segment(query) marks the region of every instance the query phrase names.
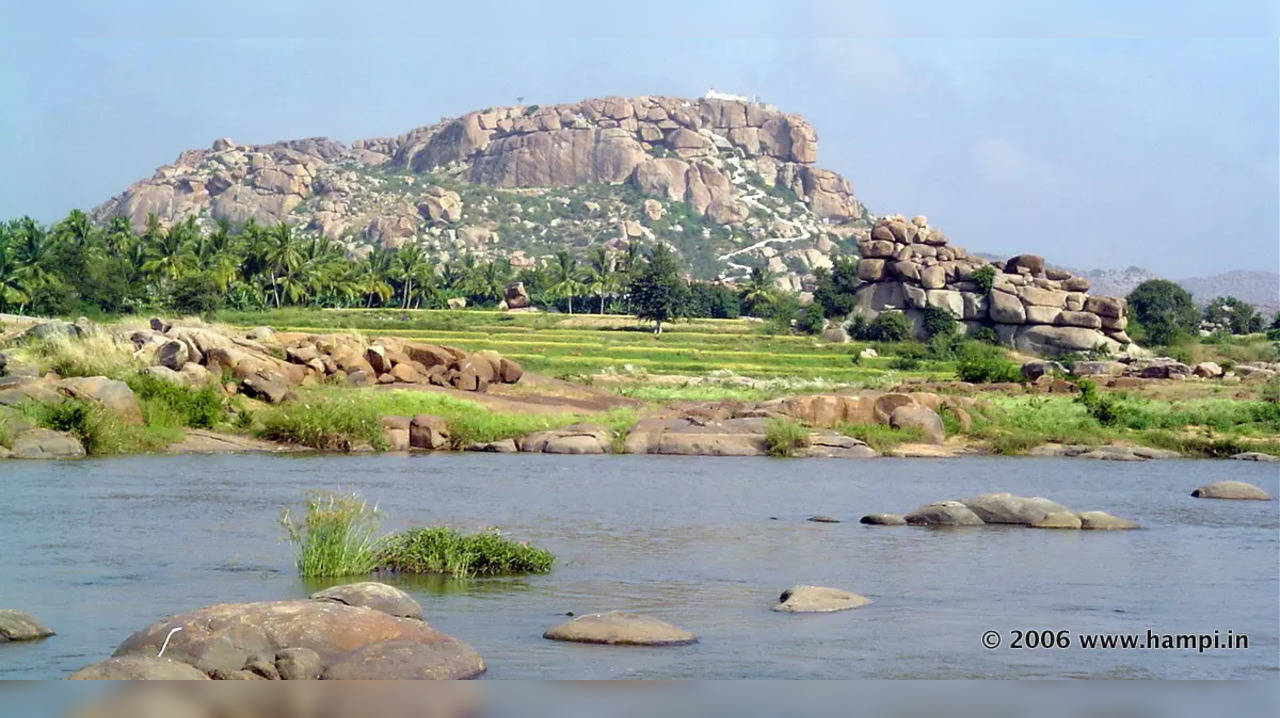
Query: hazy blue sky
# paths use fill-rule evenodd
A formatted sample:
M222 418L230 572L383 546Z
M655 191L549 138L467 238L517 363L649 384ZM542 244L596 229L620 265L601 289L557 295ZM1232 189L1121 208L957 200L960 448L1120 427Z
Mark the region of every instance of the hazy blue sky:
M247 144L323 134L343 141L394 134L474 109L516 101L545 104L604 95L699 95L709 87L759 97L810 118L819 134L819 164L844 174L874 213L926 214L959 244L986 253L1036 251L1059 263L1083 268L1140 265L1175 278L1239 268L1276 270L1280 262L1280 81L1275 2L922 1L772 2L753 0L610 2L357 3L307 2L4 2L0 2L0 219L27 214L46 220L99 203L180 153L226 135Z

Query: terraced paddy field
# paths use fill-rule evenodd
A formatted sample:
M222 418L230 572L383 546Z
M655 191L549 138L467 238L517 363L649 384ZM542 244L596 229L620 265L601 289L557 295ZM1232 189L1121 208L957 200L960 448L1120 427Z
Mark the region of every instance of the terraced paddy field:
M269 312L220 314L216 319L240 327L267 325L279 331L316 332L354 331L367 335L387 335L473 350L489 348L519 361L529 370L562 378L578 378L605 373L703 376L714 374L762 379L819 380L838 384L879 385L911 377L955 378L951 362L921 361L905 369L899 357L882 356L853 360L868 343L834 344L817 337L770 334L764 322L747 319L698 319L665 326L661 337L631 316L522 313L476 310L378 310L285 310Z

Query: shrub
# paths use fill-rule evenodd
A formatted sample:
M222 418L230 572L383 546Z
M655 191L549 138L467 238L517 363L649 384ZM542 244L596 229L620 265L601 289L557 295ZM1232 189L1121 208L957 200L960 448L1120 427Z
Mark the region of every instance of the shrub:
M807 429L801 422L791 419L773 418L766 423L765 441L768 454L775 457L789 457L794 455L796 451L809 446L809 433Z
M1259 398L1266 402L1273 404L1280 404L1280 374L1269 378L1260 389Z
M922 314L922 328L927 337L948 336L955 334L957 330L957 320L955 316L949 309L942 307L926 307Z
M905 314L899 311L887 311L881 313L867 326L865 338L872 341L891 342L898 342L906 340L911 335L911 325Z
M801 332L812 335L822 333L825 318L822 306L815 302L810 304L801 311L796 323L796 328Z
M958 353L956 372L961 381L976 383L1018 382L1022 380L1019 365L1005 358L1000 348L974 342L970 342L963 345Z
M983 294L989 293L992 287L996 273L995 267L990 265L986 265L974 271L970 278L979 288Z
M903 355L894 357L889 364L890 369L905 371L913 371L919 369L921 365L921 360L915 357Z
M223 393L213 386L206 386L199 389L193 389L148 375L136 374L129 377L126 381L142 404L149 423L151 423L151 413L158 409L171 411L184 426L199 428L211 428L221 421L225 414Z
M981 326L973 332L970 336L973 340L993 345L999 345L999 338L994 328L987 326Z
M385 441L378 414L369 406L349 401L332 400L304 404L294 403L263 413L260 435L269 440L299 444L322 450L349 451L363 443L379 449L385 448Z
M283 511L281 519L289 540L297 549L296 565L300 575L306 577L324 577L343 576L369 573L376 568L379 555L380 542L375 536L378 526L379 513L376 507L370 507L356 494L342 495L330 492L314 492L306 500L306 513L301 523L296 522L288 508Z
M554 557L549 551L502 537L496 529L490 529L473 534L465 535L446 527L432 527L411 529L388 537L378 554L377 568L382 570L418 573L444 573L460 577L484 576L523 573L548 573L554 562Z

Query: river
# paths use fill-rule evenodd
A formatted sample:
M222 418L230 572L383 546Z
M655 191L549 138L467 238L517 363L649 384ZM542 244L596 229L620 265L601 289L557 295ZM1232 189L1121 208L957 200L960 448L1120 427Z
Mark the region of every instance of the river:
M382 577L414 594L432 625L475 646L488 662L490 678L974 678L978 677L1273 678L1280 676L1280 519L1277 502L1200 501L1187 495L1198 485L1221 479L1247 480L1280 495L1280 472L1273 463L1179 460L1136 463L1037 458L823 460L636 456L497 455L472 453L404 456L150 456L58 462L1 462L0 607L28 610L59 633L41 642L0 645L0 678L56 678L109 655L126 636L163 616L215 603L304 597L321 585L298 579L278 521L282 506L298 506L307 489L355 490L384 510L383 529L438 523L469 530L489 526L554 551L558 564L548 575L474 580ZM991 491L1046 496L1079 510L1100 509L1139 521L1143 530L1114 532L1055 531L1005 527L952 530L860 526L859 515L881 511L904 513L923 503ZM670 648L603 647L547 642L540 633L575 614L616 609L655 614L699 635L698 644ZM1240 650L1010 649L1013 630L1146 634L1244 632L1250 647ZM768 610L780 591L799 583L836 586L872 597L870 606L837 614L787 615ZM999 631L1004 645L992 651L979 642L985 630ZM810 514L829 514L843 523L808 523Z

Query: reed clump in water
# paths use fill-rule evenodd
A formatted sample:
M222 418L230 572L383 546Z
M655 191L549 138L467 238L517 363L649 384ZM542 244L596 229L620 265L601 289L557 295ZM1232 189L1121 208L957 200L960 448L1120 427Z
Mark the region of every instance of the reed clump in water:
M289 540L297 549L296 566L302 577L333 577L366 574L378 571L449 574L458 577L468 577L526 573L547 573L551 568L555 557L548 551L503 537L495 528L467 535L443 526L415 528L377 538L380 512L355 494L316 492L307 497L305 515L299 522L287 508L280 519Z

